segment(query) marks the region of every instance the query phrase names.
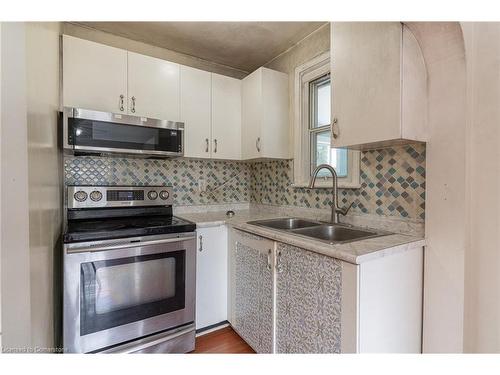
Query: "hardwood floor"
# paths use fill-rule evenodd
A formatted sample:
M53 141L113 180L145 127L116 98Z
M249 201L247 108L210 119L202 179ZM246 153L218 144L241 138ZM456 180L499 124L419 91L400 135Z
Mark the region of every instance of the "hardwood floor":
M195 349L192 353L203 353L207 354L211 353L226 354L232 354L255 353L253 349L230 327L226 327L221 329L196 338Z

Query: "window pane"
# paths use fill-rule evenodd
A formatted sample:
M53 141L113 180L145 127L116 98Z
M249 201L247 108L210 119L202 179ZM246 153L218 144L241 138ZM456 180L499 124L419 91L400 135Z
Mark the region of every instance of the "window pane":
M311 107L312 112L312 120L311 127L315 128L331 124L330 123L330 105L331 107L330 98L330 79L323 77L311 83L311 91L312 99L311 103L314 103Z
M347 149L338 149L330 148L330 141L331 137L330 130L325 131L312 134L313 160L313 164L311 172L317 166L321 164L327 164L332 165L335 169L339 178L347 176L347 170L348 166L347 153ZM330 177L331 175L329 171L325 169L319 172L318 176L323 177L323 176Z

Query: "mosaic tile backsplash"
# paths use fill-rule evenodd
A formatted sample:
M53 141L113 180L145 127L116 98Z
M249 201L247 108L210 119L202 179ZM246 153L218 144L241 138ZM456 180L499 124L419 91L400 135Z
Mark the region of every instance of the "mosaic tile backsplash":
M65 157L65 184L114 185L156 185L173 184L175 205L199 205L252 202L274 205L314 208L329 208L332 189L309 189L292 187L293 162L288 160L257 162L220 161L189 159L175 159L157 160L85 156ZM340 206L353 202L352 212L398 217L421 221L425 218L425 145L409 145L362 152L360 174L361 187L357 189L339 189ZM198 183L201 178L206 182L207 192L201 193L198 188Z
M250 196L250 175L248 165L242 162L186 159L169 159L161 160L105 157L83 156L65 157L65 184L114 185L173 185L175 205L199 205L244 202L249 202ZM200 193L198 186L200 178L206 182L207 192Z
M420 221L425 219L425 145L418 144L361 152L360 177L361 188L356 189L339 189L340 206L347 205L353 202L352 211L356 212L400 217ZM285 160L258 163L250 165L251 173L251 201L266 204L285 206L296 206L310 208L329 208L332 194L330 189L312 189L292 187L293 162Z

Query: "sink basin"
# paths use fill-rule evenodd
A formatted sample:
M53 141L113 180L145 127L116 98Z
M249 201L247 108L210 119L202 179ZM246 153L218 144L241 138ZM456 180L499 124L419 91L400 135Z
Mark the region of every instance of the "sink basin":
M277 218L279 219L262 220L247 222L250 224L267 227L270 228L284 230L290 230L302 228L307 228L317 226L321 226L321 223L306 220L298 218Z
M382 235L375 232L367 231L336 225L323 224L312 227L299 229L293 231L294 234L305 236L329 243L335 243L346 242L374 237Z

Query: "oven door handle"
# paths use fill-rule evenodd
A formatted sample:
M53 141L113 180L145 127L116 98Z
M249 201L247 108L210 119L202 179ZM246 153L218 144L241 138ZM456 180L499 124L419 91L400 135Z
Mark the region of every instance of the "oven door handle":
M69 255L70 253L91 252L95 252L113 250L137 247L154 245L168 243L181 242L187 240L195 239L195 236L188 236L184 237L179 237L164 239L144 241L139 241L123 243L117 243L117 241L112 241L108 244L101 244L93 246L92 245L78 246L69 246L66 251Z

